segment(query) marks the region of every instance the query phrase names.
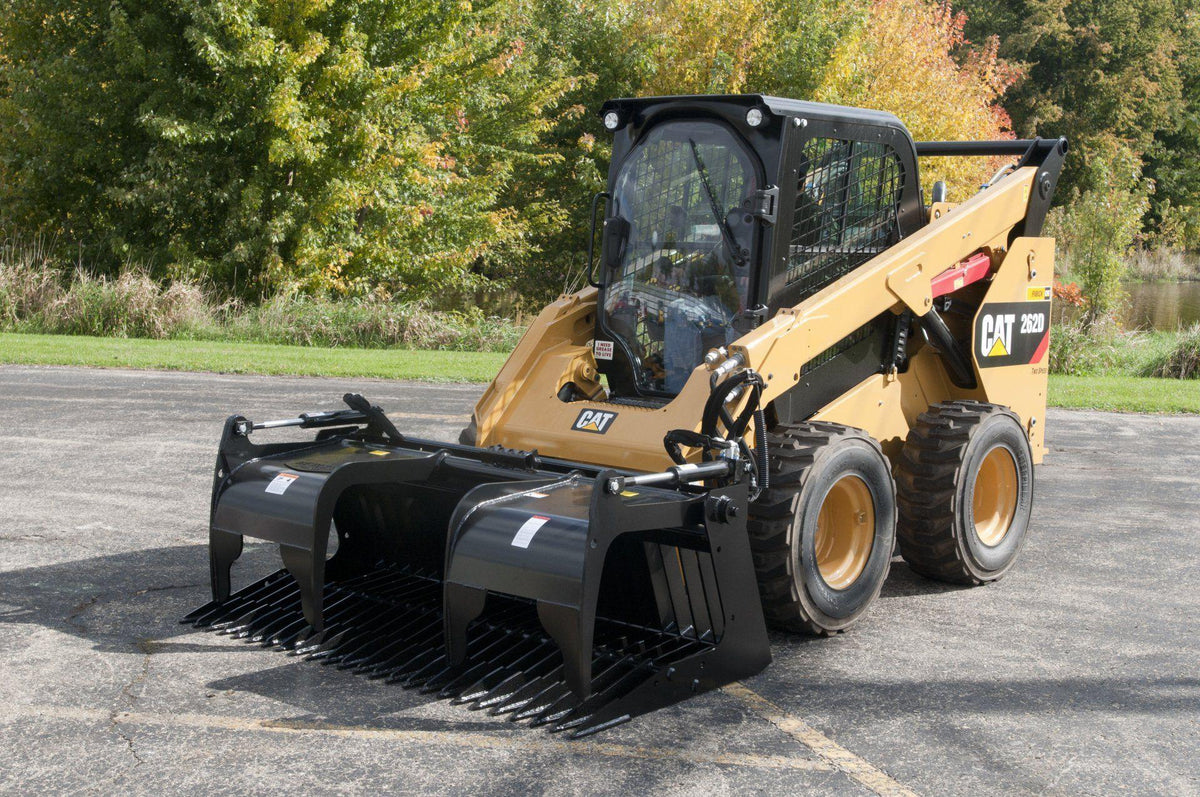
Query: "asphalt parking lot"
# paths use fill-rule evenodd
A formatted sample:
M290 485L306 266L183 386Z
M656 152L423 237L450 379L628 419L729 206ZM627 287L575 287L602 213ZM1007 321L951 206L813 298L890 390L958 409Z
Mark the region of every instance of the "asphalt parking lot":
M1050 455L1037 474L1035 518L1021 565L1002 582L982 588L958 589L921 579L897 559L880 600L862 625L829 641L773 634L774 663L759 676L577 743L459 708L429 697L176 624L178 618L207 599L206 530L212 459L224 416L236 411L258 420L335 407L350 388L384 406L402 430L452 440L468 415L481 386L0 366L0 750L0 790L9 793L544 793L782 793L826 794L1117 793L1200 794L1200 418L1052 411L1046 420ZM238 562L236 584L275 569L277 553L256 545Z

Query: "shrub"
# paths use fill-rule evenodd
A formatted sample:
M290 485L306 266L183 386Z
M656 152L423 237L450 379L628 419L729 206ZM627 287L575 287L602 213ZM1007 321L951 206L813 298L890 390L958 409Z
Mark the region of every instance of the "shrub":
M330 300L294 293L280 294L258 305L232 300L217 305L212 293L193 281L156 282L142 269L128 267L115 278L92 275L78 268L65 280L33 246L9 244L0 248L0 330L124 337L189 338L340 347L443 349L470 351L511 351L524 330L509 320L475 310L468 312L437 312L424 303L396 302L375 296L353 299Z
M0 8L0 210L10 224L59 233L63 247L89 241L88 261L96 270L114 277L131 258L153 270L154 277L200 277L245 296L261 296L295 283L315 292L353 293L382 284L415 295L478 279L472 268L494 250L519 254L542 216L496 202L518 166L547 155L539 136L550 122L545 113L570 84L558 62L538 60L505 23L520 3L417 0L406 2L294 2L290 0L7 0Z
M1078 319L1060 321L1052 327L1050 338L1049 365L1050 373L1072 375L1092 375L1106 370L1116 358L1117 344L1114 334L1103 335L1088 327Z
M1120 282L1125 272L1125 257L1133 244L1148 206L1149 182L1142 178L1140 155L1114 139L1099 143L1087 156L1085 168L1087 187L1081 192L1074 192L1068 205L1063 211L1050 215L1047 234L1057 238L1064 252L1065 270L1078 277L1087 305L1083 318L1084 327L1090 327L1113 315L1125 298Z

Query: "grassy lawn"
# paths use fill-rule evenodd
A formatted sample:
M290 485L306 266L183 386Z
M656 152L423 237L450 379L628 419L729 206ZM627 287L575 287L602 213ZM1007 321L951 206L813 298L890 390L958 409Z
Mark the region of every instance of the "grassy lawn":
M1200 380L1161 379L1125 376L1077 376L1051 375L1049 389L1049 404L1055 407L1153 413L1200 413Z
M96 337L0 333L0 363L42 365L67 365L239 373L388 378L433 381L488 382L501 367L508 355L501 353L437 351L321 348L231 342L102 338Z
M132 368L293 375L394 378L433 381L488 382L505 362L505 353L316 348L230 342L130 339L0 333L0 363ZM1200 413L1200 381L1159 379L1122 376L1054 376L1050 377L1049 403L1055 407L1155 413Z

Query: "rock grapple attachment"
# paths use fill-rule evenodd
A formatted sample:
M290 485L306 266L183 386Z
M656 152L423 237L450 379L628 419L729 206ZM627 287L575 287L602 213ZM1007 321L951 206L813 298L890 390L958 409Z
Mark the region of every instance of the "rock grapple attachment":
M213 601L188 615L186 622L427 692L464 704L582 736L759 671L771 658L745 529L746 485L734 484L708 489L637 484L638 477L511 451L478 449L401 437L377 408L350 396L351 409L256 426L238 415L227 421L215 472L210 532ZM278 543L285 568L235 593L229 575L245 535ZM313 442L255 445L249 433L275 424L322 429ZM336 551L328 557L331 533L336 535Z

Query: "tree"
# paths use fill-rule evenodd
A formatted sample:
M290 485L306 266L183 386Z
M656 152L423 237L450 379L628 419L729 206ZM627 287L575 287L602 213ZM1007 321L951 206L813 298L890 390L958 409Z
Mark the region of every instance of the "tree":
M1087 153L1081 166L1088 190L1073 189L1068 206L1053 211L1049 226L1066 254L1070 271L1079 277L1086 304L1084 326L1090 328L1102 319L1111 317L1124 300L1125 295L1121 286L1125 265L1125 256L1133 244L1148 206L1152 184L1142 176L1140 156L1126 144L1111 137L1097 141Z
M866 14L864 0L847 3L830 0L736 0L733 4L702 0L527 0L523 12L510 18L510 29L529 43L537 61L560 63L565 74L575 75L572 87L546 113L555 123L542 139L555 157L530 168L520 167L502 202L519 208L554 196L558 211L532 231L522 258L488 258L485 269L490 274L513 281L526 303L535 304L566 286L581 284L590 220L588 216L592 195L604 189L609 162L609 136L600 123L598 111L605 99L634 95L746 92L759 92L811 99L824 74L826 62L840 37L853 35Z
M998 41L992 36L979 48L972 48L964 35L966 15L952 11L948 3L932 3L927 0L876 0L859 35L843 39L834 50L817 96L820 100L892 111L902 119L917 140L995 139L1012 137L1009 118L999 101L1019 75L1015 67L998 57ZM922 161L922 179L927 185L937 178L947 180L953 198L966 199L996 170L998 163L991 159L942 158ZM960 62L955 56L965 52Z
M962 0L969 19L966 32L973 37L990 32L1001 34L1000 56L1025 65L1024 76L1005 96L1018 135L1066 136L1071 139L1072 156L1068 158L1060 188L1065 197L1073 187L1086 190L1095 171L1083 167L1093 150L1104 152L1113 138L1144 155L1148 173L1158 178L1153 205L1161 218L1167 206L1200 206L1200 189L1190 177L1200 144L1195 118L1200 101L1196 79L1197 20L1194 0Z
M0 13L3 76L0 90L0 165L4 221L86 247L89 262L112 271L129 259L151 266L156 274L202 276L249 294L294 286L313 291L358 292L378 289L419 295L471 281L471 267L492 251L519 251L537 217L532 210L507 208L496 203L517 168L547 155L539 139L550 124L543 113L571 84L554 66L534 62L521 40L507 35L503 23L512 8L502 1L478 8L453 0L335 2L328 0L12 0Z

